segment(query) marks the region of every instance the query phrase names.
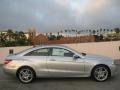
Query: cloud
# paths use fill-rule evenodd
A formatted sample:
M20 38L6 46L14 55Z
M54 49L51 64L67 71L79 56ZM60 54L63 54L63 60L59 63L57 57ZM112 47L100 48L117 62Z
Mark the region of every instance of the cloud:
M120 26L120 22L119 18L120 14L119 10L120 8L120 1L118 0L0 0L0 29L6 29L11 28L17 30L25 30L31 27L34 27L41 32L48 32L61 30L73 28L80 29L88 29L105 28L111 28L118 27Z

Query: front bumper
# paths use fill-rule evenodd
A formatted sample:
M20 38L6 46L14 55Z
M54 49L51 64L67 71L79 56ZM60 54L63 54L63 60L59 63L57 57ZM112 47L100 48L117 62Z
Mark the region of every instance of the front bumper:
M113 76L117 74L118 70L117 65L113 64L110 66L111 74L111 76Z

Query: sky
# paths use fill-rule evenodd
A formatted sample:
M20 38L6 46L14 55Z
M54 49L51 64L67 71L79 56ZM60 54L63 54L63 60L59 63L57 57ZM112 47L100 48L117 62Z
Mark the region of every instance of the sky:
M92 29L107 28L111 28L120 27L120 4L120 0L0 0L0 30L12 29L17 30L22 30L22 31L26 30L30 28L35 28L37 31L42 32L54 32L63 30L68 29L75 29L79 30L86 29Z

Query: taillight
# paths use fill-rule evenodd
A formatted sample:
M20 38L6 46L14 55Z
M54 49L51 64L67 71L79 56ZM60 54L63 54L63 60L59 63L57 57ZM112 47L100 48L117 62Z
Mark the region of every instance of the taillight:
M13 59L5 59L4 64L9 64L12 60Z

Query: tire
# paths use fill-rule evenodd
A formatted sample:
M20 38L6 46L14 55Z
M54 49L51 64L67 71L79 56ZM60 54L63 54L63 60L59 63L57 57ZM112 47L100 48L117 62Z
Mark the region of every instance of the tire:
M29 67L23 67L19 69L17 73L17 78L18 76L19 81L25 84L31 83L34 79L35 78L35 74L33 70Z
M92 74L93 79L99 82L102 82L107 80L110 76L110 71L108 67L104 65L99 65L97 66L93 69Z

